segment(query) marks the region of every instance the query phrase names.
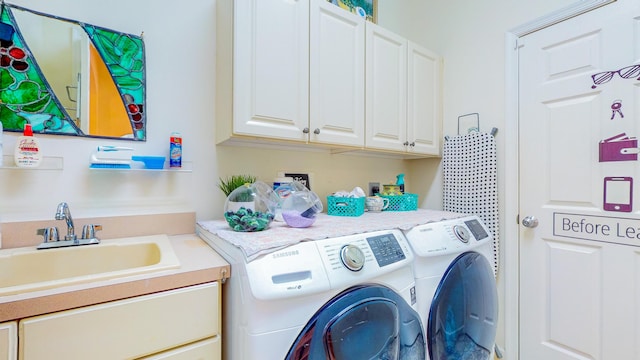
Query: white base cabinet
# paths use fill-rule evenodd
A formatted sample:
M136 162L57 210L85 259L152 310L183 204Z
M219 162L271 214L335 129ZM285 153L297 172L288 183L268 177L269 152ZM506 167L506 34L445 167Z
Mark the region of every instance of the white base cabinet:
M195 360L193 359L202 360L217 360L221 359L219 354L221 353L221 344L219 336L213 338L205 339L192 344L187 345L161 353L142 358L140 360Z
M441 121L441 58L432 52L398 35L375 24L367 23L366 32L366 148L397 151L413 154L440 156Z
M218 282L200 285L70 310L24 319L19 322L19 360L62 359L90 359L94 360L133 359L139 358L152 359L221 359L221 328L220 291Z
M13 322L0 323L0 360L17 360L17 348L18 344L17 327L17 322L13 321Z

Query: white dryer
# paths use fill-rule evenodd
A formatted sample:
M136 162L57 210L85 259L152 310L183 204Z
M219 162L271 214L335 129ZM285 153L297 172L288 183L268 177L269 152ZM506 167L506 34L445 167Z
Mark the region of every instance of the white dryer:
M426 351L424 329L416 310L415 284L412 267L413 257L410 247L400 230L379 231L297 243L248 261L241 249L198 225L196 232L231 264L231 276L223 288L223 359L240 360L367 359L425 359Z
M477 216L467 216L459 218L416 226L404 233L414 252L414 272L416 283L417 308L427 335L428 360L445 359L457 360L462 359L485 360L493 357L498 317L498 299L493 265L493 239L488 229Z

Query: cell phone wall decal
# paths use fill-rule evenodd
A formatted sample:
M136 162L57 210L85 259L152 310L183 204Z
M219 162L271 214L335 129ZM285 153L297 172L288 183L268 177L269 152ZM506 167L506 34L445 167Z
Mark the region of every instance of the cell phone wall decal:
M603 209L607 211L630 212L632 211L633 190L633 179L630 177L604 177L604 194Z

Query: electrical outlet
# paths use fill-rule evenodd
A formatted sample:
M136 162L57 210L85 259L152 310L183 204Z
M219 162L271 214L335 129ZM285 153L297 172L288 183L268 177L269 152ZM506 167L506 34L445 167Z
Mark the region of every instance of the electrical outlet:
M380 183L378 182L369 182L368 187L369 191L368 192L368 196L372 196L380 192Z

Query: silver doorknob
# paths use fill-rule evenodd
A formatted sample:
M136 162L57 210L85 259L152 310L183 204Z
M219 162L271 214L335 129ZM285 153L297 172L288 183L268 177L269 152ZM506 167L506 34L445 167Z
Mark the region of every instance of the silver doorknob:
M529 228L534 228L538 226L539 222L537 218L533 216L526 216L522 221L522 225Z

